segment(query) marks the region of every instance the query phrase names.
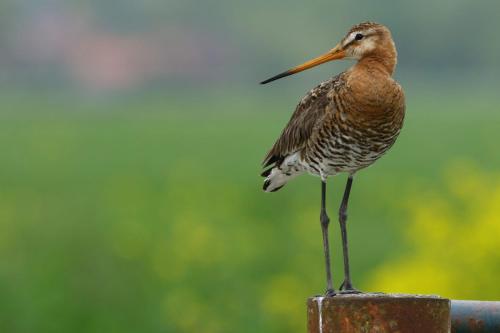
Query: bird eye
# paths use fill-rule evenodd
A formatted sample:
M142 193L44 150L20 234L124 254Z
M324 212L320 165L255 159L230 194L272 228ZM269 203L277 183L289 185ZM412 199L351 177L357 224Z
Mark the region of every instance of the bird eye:
M364 35L363 37L363 34L360 33L356 34L355 39L355 40L359 40L363 39Z

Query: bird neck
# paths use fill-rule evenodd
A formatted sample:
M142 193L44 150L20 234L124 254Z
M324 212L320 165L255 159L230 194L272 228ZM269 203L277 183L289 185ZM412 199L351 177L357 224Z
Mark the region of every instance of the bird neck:
M387 51L382 52L376 52L368 54L359 60L355 66L360 69L364 69L370 71L380 71L392 76L394 72L396 66L397 58L395 52Z

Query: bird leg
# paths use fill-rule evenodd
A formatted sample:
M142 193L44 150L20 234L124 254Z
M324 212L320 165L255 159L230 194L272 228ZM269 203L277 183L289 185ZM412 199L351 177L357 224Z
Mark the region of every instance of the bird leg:
M347 219L347 212L348 202L353 180L353 176L349 175L345 189L343 197L339 211L339 220L341 231L343 251L344 267L344 281L339 289L343 293L360 293L360 291L356 290L353 286L351 281L350 272L348 250L348 245L346 225Z
M325 204L326 198L326 180L322 180L321 191L321 206L320 219L322 231L324 252L326 272L327 285L326 296L332 296L336 294L333 288L332 277L331 273L330 260L329 242L328 237L328 228L330 220L326 212Z

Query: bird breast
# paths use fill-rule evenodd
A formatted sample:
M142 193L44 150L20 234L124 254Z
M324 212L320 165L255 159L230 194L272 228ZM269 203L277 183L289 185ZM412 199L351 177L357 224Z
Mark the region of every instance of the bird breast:
M404 115L404 97L401 89L398 84L390 78L383 80L373 80L368 78L364 80L346 80L344 84L330 91L328 95L330 102L327 108L323 124L311 138L306 148L306 163L313 165L312 172L323 174L334 174L338 172L348 172L352 173L373 163L385 153L394 143L402 127Z

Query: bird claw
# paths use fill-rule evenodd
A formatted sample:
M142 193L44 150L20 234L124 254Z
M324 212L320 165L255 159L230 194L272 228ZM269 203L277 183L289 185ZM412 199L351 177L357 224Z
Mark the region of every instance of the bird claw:
M337 293L336 294L335 290L331 289L327 289L325 293L325 297L332 297L336 295Z
M350 289L348 290L340 290L339 293L341 295L360 294L363 294L363 292L359 290L355 289Z
M342 294L359 294L363 293L363 292L353 287L351 282L349 281L344 281L339 288L339 293Z

